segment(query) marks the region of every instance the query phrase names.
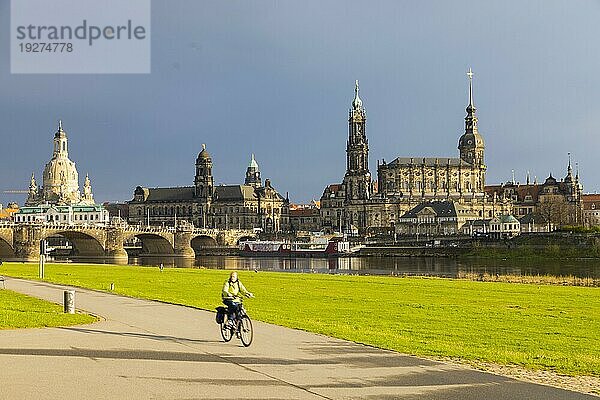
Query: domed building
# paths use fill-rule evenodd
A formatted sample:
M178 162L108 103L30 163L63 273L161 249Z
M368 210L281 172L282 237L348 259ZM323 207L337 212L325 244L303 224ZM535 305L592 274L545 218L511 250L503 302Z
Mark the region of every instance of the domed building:
M32 175L29 187L29 194L25 206L32 206L42 204L71 205L93 205L94 203L90 180L87 174L84 185L84 194L82 197L79 187L79 176L75 163L69 159L68 148L68 140L67 135L62 126L62 121L59 121L58 129L55 134L53 139L54 145L52 158L45 166L43 173L43 183L41 189L37 186L34 173Z
M21 224L46 224L89 225L104 225L109 222L110 216L108 211L101 205L95 204L90 180L88 176L85 177L82 196L79 187L79 176L74 162L69 159L68 152L68 140L67 135L62 126L62 121L59 121L58 129L54 135L53 157L45 166L43 173L43 184L41 188L37 185L34 173L32 174L29 186L29 193L24 207L20 208L14 215L14 222Z

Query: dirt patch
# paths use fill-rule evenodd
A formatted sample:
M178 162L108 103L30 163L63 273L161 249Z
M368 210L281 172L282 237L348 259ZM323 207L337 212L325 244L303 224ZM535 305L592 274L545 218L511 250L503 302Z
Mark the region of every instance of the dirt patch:
M463 366L467 365L479 370L528 382L550 386L600 397L600 377L590 376L575 376L577 377L562 375L551 371L535 370L531 370L512 365L500 365L475 361L468 361L444 358L436 358L436 360Z

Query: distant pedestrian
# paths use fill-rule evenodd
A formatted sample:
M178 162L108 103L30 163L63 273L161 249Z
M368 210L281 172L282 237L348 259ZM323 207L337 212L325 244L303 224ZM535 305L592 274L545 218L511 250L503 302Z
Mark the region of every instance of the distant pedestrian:
M159 269L162 273L164 268L164 267L162 262L161 264L160 262Z

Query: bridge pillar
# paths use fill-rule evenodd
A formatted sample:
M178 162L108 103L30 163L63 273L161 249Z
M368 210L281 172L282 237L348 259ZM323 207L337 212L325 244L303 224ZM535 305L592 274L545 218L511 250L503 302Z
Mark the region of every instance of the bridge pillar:
M192 228L186 226L180 227L179 226L177 230L174 234L174 252L176 256L190 258L195 258L195 252L191 246L192 234Z
M124 242L125 236L123 227L113 226L108 226L106 234L106 256L114 262L118 264L123 263L127 263L128 257L126 250L124 248Z
M43 227L32 225L19 225L14 228L13 235L13 246L16 258L25 261L39 261L40 242L44 236Z

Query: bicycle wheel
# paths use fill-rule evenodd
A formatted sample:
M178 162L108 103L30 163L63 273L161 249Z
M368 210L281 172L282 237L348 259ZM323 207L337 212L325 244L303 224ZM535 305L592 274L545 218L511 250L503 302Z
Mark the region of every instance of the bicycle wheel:
M253 337L253 331L252 324L250 318L246 315L241 318L239 330L240 332L240 338L244 346L247 347L252 343Z
M233 329L227 326L228 319L226 315L223 321L220 325L220 327L221 335L224 341L227 342L231 341L231 340L233 336Z

